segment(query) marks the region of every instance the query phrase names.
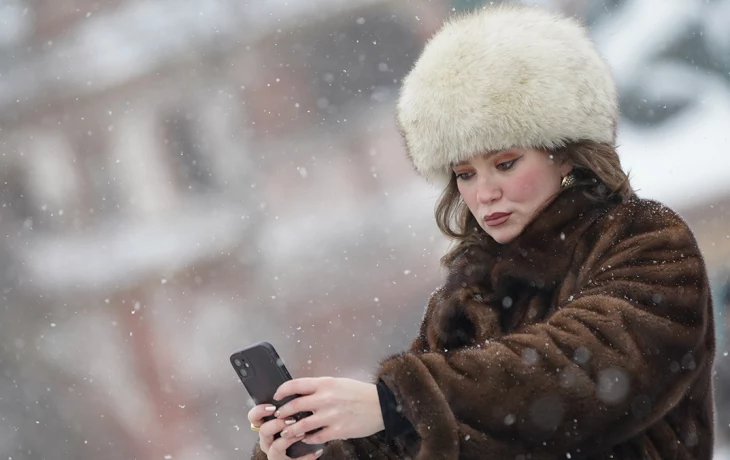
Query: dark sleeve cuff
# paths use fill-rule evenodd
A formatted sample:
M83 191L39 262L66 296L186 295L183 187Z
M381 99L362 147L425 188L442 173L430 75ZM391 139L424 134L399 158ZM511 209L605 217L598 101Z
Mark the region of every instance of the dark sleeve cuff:
M383 418L385 429L378 434L385 439L390 440L395 438L415 431L413 425L403 414L393 392L387 386L381 379L377 384L377 388L381 410Z

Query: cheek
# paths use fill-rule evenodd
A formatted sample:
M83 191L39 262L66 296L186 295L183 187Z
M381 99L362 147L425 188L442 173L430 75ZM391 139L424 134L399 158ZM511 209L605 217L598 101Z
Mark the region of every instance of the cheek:
M535 199L540 195L547 194L548 183L545 173L537 168L531 168L522 171L518 174L511 177L507 184L505 184L505 193L510 201L519 202L531 201Z

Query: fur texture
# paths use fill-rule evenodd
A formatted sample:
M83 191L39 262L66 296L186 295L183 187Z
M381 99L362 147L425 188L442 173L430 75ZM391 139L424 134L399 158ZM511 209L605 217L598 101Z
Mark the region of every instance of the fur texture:
M411 458L417 460L448 459L518 459L711 460L713 441L712 367L715 347L712 306L704 262L692 233L680 217L660 204L636 198L610 205L596 205L578 188L565 190L512 242L502 246L485 236L462 245L452 263L445 284L431 296L419 334L408 352L385 359L377 373L394 393L417 433L388 444L377 436L329 443L323 458L332 460L361 459L384 460ZM266 459L258 449L253 459Z
M449 180L451 166L476 154L516 147L555 148L572 141L589 140L611 144L615 143L618 112L617 92L610 69L577 21L533 7L501 5L484 9L476 13L457 17L446 24L429 42L403 84L398 104L397 120L410 158L417 171L433 183L444 186Z

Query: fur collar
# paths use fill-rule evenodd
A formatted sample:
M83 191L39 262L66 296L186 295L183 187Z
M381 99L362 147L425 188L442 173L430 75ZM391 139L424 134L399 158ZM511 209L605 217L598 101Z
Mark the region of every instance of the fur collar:
M428 329L426 339L431 349L447 349L473 345L497 337L514 326L515 309L511 309L513 303L518 303L521 297L548 296L565 277L570 268L573 254L587 228L607 212L610 205L596 202L587 197L583 186L562 191L524 230L516 239L506 245L498 244L484 232L462 244L449 265L446 281L436 295L432 313L432 327Z

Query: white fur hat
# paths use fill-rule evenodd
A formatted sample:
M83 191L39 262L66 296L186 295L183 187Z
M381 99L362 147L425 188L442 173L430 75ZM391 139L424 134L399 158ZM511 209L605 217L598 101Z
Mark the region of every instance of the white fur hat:
M617 91L608 65L595 48L582 26L574 20L534 7L501 4L452 19L429 41L414 67L404 80L398 103L397 121L405 140L408 153L417 171L433 183L444 186L451 177L451 166L476 154L516 147L555 148L572 141L589 140L614 144L618 114Z

